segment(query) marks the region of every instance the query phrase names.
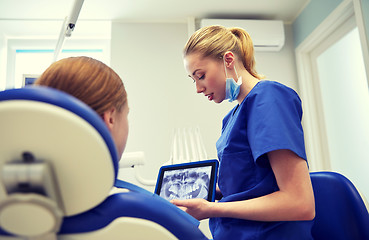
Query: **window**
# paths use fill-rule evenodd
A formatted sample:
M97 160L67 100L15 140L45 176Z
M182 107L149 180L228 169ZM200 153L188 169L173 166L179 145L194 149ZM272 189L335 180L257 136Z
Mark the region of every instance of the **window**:
M5 20L0 22L0 27L2 31L0 38L0 90L23 86L24 76L38 76L54 61L53 57L57 42L57 38L62 21L16 20ZM95 58L109 65L110 61L111 21L78 20L78 25L74 31L72 37L65 39L62 50L57 59L73 56L87 56Z
M14 83L14 87L17 88L24 86L26 79L36 78L41 75L46 68L52 63L54 55L54 49L15 49L15 56ZM63 49L58 58L59 59L75 56L86 56L94 58L106 63L105 54L103 48L89 49Z

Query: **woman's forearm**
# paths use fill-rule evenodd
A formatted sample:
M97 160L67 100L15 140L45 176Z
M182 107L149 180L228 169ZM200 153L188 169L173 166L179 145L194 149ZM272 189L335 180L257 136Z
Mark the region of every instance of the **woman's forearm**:
M278 191L273 193L253 199L233 202L226 202L210 203L212 207L208 208L210 217L222 217L237 218L258 221L295 221L312 220L315 215L315 209L314 202L307 200L303 197L297 198L293 198L286 193Z

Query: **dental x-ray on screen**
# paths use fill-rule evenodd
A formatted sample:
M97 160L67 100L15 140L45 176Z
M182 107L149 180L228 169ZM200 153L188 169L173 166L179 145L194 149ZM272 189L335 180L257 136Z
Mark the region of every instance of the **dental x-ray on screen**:
M203 161L181 164L164 166L160 169L155 191L159 195L165 199L169 200L176 199L183 199L202 198L210 201L214 201L216 179L218 164L218 160L206 160L208 161Z

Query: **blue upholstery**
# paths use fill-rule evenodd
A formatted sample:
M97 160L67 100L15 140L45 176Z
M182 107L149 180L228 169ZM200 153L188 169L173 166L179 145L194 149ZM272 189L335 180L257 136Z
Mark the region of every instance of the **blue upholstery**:
M185 239L198 240L207 239L198 228L199 222L195 219L164 199L157 195L149 192L134 185L127 184L123 185L131 191L118 193L107 196L102 202L96 204L92 209L70 216L64 216L58 235L85 233L97 231L107 226L115 220L119 218L135 218L148 220L157 224L166 229L178 239ZM114 168L112 183L111 188L114 184L117 186L123 186L117 179L118 167L118 158L116 148L109 132L106 126L100 117L91 109L86 105L77 99L67 94L51 88L33 86L20 89L13 89L0 92L0 103L7 101L18 100L35 101L49 104L63 108L79 116L92 125L101 136L110 152L111 159L106 159L106 164L112 164ZM4 236L13 236L0 227L0 239ZM76 170L83 172L83 166ZM88 186L93 192L94 186ZM101 177L97 171L96 178ZM0 138L9 137L0 135ZM77 194L76 200L80 197ZM0 111L0 119L2 113ZM147 239L151 239L149 235Z
M183 211L173 206L172 204L155 194L151 196L146 194L131 192L115 194L110 196L101 204L97 207L87 212L74 216L65 218L60 231L61 234L87 232L97 230L106 226L114 220L120 217L131 217L144 219L156 222L168 230L179 239L195 239L193 240L207 239L193 222L191 218L184 217L179 211ZM82 224L87 222L90 224Z
M315 222L312 231L313 236L315 240L364 240L369 239L369 215L365 205L354 185L345 177L339 173L331 172L314 172L310 174L314 191L316 208L316 213Z

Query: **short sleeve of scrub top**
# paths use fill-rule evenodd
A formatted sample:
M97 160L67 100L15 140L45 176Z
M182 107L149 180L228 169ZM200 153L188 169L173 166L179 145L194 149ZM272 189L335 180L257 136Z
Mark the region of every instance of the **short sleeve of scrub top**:
M252 94L248 98L246 109L248 109L247 126L247 134L253 157L257 165L266 167L270 165L265 154L271 151L281 149L287 149L292 151L300 157L306 160L306 156L304 144L304 137L301 122L302 117L301 100L295 91L283 85L276 82L264 81L258 84L263 85L261 93L257 89L261 87L257 85Z

